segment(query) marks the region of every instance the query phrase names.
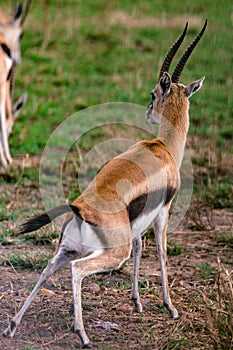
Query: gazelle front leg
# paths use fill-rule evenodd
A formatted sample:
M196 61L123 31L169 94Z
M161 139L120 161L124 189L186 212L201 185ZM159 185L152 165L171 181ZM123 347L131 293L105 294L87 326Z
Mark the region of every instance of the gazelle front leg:
M0 166L2 166L6 168L7 168L7 166L8 164L6 159L5 156L2 145L2 141L1 132L0 133Z
M1 154L3 151L3 156L5 157L5 160L4 159L3 157L1 157L3 160L3 165L5 165L5 161L9 163L9 165L12 161L12 159L10 153L8 140L7 129L6 117L5 104L5 100L3 100L3 101L0 108L0 128L1 132L0 136L0 140L2 148Z
M141 313L142 311L142 305L140 301L140 298L138 290L138 282L139 268L141 255L142 247L142 243L141 236L138 237L133 239L132 245L133 253L133 269L134 267L133 276L132 296L132 298L134 305L134 311Z
M154 225L154 230L156 238L157 243L157 247L160 264L162 280L163 296L163 303L164 305L168 310L173 318L175 319L180 318L176 309L173 305L170 298L168 283L167 266L167 232L168 216L169 206L165 206L161 211L156 219L155 218Z

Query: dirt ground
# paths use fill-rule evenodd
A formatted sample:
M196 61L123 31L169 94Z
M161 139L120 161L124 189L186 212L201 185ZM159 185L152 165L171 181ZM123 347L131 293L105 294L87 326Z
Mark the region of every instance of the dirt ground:
M227 271L233 271L233 246L222 240L222 235L232 234L233 212L225 210L217 210L213 212L212 222L215 226L211 230L199 231L190 228L190 221L188 217L184 219L180 226L168 236L169 246L175 255L169 256L169 278L172 299L180 314L180 319L175 321L171 319L162 305L162 291L159 265L154 240L150 237L144 239L140 271L140 287L141 299L144 309L142 314L133 313L131 298L132 270L132 256L120 271L93 276L84 281L82 297L84 325L94 349L212 349L212 343L207 322L206 308L203 299L203 294L209 297L216 287L217 257L219 257ZM70 269L66 268L54 274L41 291L25 315L13 339L0 338L1 350L46 349L54 350L79 348L79 339L73 332L73 320L71 278ZM29 293L29 287L35 283L40 273L31 269L16 269L13 265L1 264L0 269L1 282L0 287L0 301L1 305L0 320L0 327L1 333L7 326L9 321L22 304ZM15 192L16 200L10 203L10 210L14 210L21 203L22 210L32 203L37 210L41 205L38 190L28 185L25 189L20 188ZM23 241L19 244L0 246L0 256L5 257L15 252L34 251L51 253L55 247L51 245L33 245ZM14 229L18 223L16 219L1 224ZM15 190L10 184L7 192Z

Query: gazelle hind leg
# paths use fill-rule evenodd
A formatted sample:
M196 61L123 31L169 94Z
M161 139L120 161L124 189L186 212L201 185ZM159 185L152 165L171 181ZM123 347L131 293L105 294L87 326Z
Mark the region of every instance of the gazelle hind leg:
M82 348L90 348L90 343L84 328L82 315L81 292L81 286L83 278L90 275L94 273L107 271L114 270L118 268L129 258L131 249L130 243L129 245L117 248L106 248L102 250L99 250L84 258L78 260L72 261L71 265L72 273L73 299L74 297L74 313L75 317L74 330L79 336L82 344Z
M74 256L74 252L70 252L64 249L60 249L55 257L48 262L48 264L41 274L39 279L32 291L24 303L22 307L19 312L15 315L10 322L9 326L7 328L3 333L3 336L8 337L13 337L16 331L18 325L19 325L24 314L29 307L42 286L53 273L60 268L63 267L68 264L71 260L75 258L77 256Z
M167 234L168 212L169 208L168 207L164 207L154 222L154 228L157 244L157 248L160 264L162 280L163 296L163 303L164 305L168 310L173 318L175 319L180 318L176 309L173 305L170 297L168 284L167 265Z
M141 235L140 237L134 238L132 243L133 255L133 268L134 266L133 275L133 279L132 294L132 298L134 305L134 311L141 313L142 311L142 305L140 301L140 298L138 290L138 279L140 262L142 247Z

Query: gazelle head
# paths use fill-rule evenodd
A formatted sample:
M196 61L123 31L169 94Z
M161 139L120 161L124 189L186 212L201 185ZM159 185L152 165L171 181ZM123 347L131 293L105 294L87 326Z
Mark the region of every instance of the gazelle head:
M186 115L188 110L189 104L188 99L201 88L205 76L199 79L186 86L178 83L180 79L182 71L189 57L202 36L207 25L207 19L202 29L184 53L177 65L171 77L168 72L172 61L186 34L188 25L187 22L182 34L172 46L166 56L161 67L158 82L151 93L152 99L151 103L148 105L146 114L148 121L153 124L161 122L161 117L164 116L173 124L174 115Z
M23 35L23 25L27 15L29 9L32 2L32 0L28 0L24 5L20 3L15 5L12 17L8 18L3 15L1 16L0 25L0 33L3 35L7 42L10 50L13 61L15 65L19 64L21 59L20 46L21 39Z

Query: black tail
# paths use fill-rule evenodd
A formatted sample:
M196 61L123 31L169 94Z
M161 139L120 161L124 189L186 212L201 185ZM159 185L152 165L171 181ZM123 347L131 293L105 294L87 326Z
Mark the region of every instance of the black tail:
M37 215L29 219L24 223L22 224L20 230L14 235L18 235L35 231L44 226L50 223L52 220L61 215L68 212L72 212L72 205L60 205L43 213L39 215Z

